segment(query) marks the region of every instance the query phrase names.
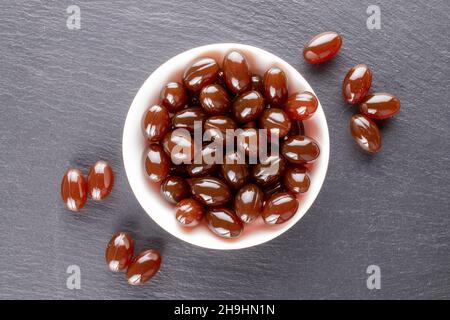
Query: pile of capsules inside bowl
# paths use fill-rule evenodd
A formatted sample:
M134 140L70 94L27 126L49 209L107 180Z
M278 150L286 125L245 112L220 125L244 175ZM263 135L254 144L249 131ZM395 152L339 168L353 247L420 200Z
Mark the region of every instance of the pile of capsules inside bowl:
M252 74L246 58L241 52L231 51L226 54L221 65L214 59L207 57L196 59L185 70L181 80L165 84L161 92L160 103L149 107L143 119L143 132L148 142L148 147L144 154L144 165L150 181L154 183L160 183L160 190L164 199L175 206L174 218L183 226L189 228L195 227L204 221L212 232L223 238L235 238L241 235L245 225L253 222L261 217L267 225L283 224L295 215L299 206L297 194L307 192L310 184L307 165L318 158L320 151L318 143L305 134L302 121L311 118L318 106L318 99L310 92L288 92L288 80L284 71L274 65L262 75Z

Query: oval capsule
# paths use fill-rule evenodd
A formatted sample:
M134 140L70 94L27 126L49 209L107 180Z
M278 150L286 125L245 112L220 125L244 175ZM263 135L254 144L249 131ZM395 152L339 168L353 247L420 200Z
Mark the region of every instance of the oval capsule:
M337 32L328 31L319 34L313 37L305 46L303 53L304 59L308 62L312 64L317 64L322 63L329 60L337 55L342 45L342 38Z
M209 175L213 173L217 170L217 165L215 164L200 163L200 164L193 163L188 165L187 166L187 171L190 177L201 177Z
M204 205L211 206L217 206L222 205L229 201L231 197L231 192L228 186L221 180L217 178L211 177L203 177L199 178L193 178L191 185L191 192L194 197Z
M235 197L234 203L234 207L236 214L242 222L246 223L250 223L254 221L260 214L263 207L264 194L258 186L254 184L248 184L239 189Z
M191 66L187 68L183 76L183 82L186 88L193 92L200 92L201 89L206 86L214 83L218 80L219 66L215 60L211 58L200 58L193 62Z
M282 107L286 101L288 97L288 93L287 80L285 73L280 68L276 67L272 67L266 71L263 78L264 94L266 100L270 105L272 107Z
M267 129L269 134L278 134L278 137L281 138L287 135L291 128L291 121L287 114L281 109L277 108L269 108L264 110L262 115L259 120L259 125L261 129Z
M162 183L160 187L160 191L164 199L169 202L175 204L182 200L186 198L190 195L190 187L186 181L183 177L172 176L166 178Z
M143 126L145 135L149 142L157 142L161 140L170 128L170 118L169 113L165 107L159 105L155 105L150 107L147 112L145 116Z
M243 230L243 226L241 221L231 209L220 207L216 208L211 208L207 210L206 217L206 221L209 228L214 233L219 236L225 238L235 238L240 236Z
M106 161L100 160L91 166L88 176L88 190L89 194L93 200L102 200L106 198L111 192L114 184L114 174L112 168Z
M240 156L239 152L232 152L234 153L227 154L224 158L224 162L221 166L222 175L226 182L234 189L238 189L244 185L248 179L249 173L248 166L245 162L245 157Z
M206 117L205 113L201 107L191 107L182 110L178 112L174 115L172 119L172 123L173 127L178 128L186 129L191 132L195 132L194 131L196 125L202 128Z
M347 103L353 104L357 104L361 102L365 97L369 91L372 81L372 72L368 66L364 64L358 64L350 69L346 75L343 81L343 87L342 92L344 99Z
M66 205L69 210L77 212L84 207L87 199L87 185L86 180L81 171L77 169L70 169L64 174L61 184L61 196L63 201Z
M189 164L186 168L189 176L194 177L200 177L205 176L211 174L216 171L218 165L221 161L223 154L222 146L216 146L215 144L211 144L203 147L200 154L196 154L193 163Z
M247 123L252 121L256 119L260 116L264 109L264 99L262 95L257 91L249 91L238 96L235 100L232 107L232 112L234 117L238 122L243 123Z
M309 119L316 111L318 106L318 101L314 94L307 91L298 93L292 94L288 99L285 105L284 109L290 119L295 120L301 121Z
M204 131L206 135L206 133L215 140L216 139L220 139L224 140L226 137L226 131L231 129L234 136L234 131L237 127L236 122L229 117L225 116L214 116L207 119L204 124Z
M271 225L280 224L285 222L292 218L296 213L298 209L299 205L298 200L291 194L284 192L273 194L268 200L267 200L265 204L261 214L263 218L265 223Z
M167 108L167 110L173 113L177 112L184 108L189 100L189 96L186 90L182 84L178 82L168 82L163 88L160 95L162 105Z
M387 119L392 117L398 113L400 109L400 100L392 94L386 93L375 93L367 96L361 104L360 107L360 112L367 117L372 119L379 120Z
M177 129L166 134L162 141L162 145L165 152L172 162L177 165L182 163L185 164L190 164L194 156L195 152L195 145L190 133L186 130L181 129Z
M185 227L194 227L198 225L201 221L204 215L204 209L202 205L196 200L191 198L187 198L180 201L176 206L176 218L179 224Z
M205 112L211 115L222 115L228 112L231 104L230 99L227 92L222 86L215 84L209 85L203 88L201 91L199 99L202 106Z
M230 90L234 93L239 94L248 90L251 88L252 84L251 74L246 60L244 56L240 53L236 51L232 51L225 56L223 62L223 68L224 80L229 90Z
M280 179L281 175L284 170L285 166L285 160L278 156L271 156L262 160L252 168L252 176L255 182L262 187L266 187L276 182Z
M134 285L139 285L143 284L149 280L159 271L162 259L159 251L154 249L150 249L142 252L137 255L132 261L128 269L126 274L127 278L129 284Z
M305 167L301 165L296 166L292 166L287 168L283 175L283 181L284 185L290 192L297 193L304 193L308 191L310 184L310 179Z
M306 136L300 135L296 135L290 137L282 143L281 150L282 155L290 162L300 164L311 162L317 159L320 153L319 144L314 140Z
M350 121L350 131L353 138L356 143L359 147L365 151L370 153L374 153L378 152L381 148L381 135L377 125L370 119L362 115L358 114L352 117Z
M149 177L152 182L159 182L166 178L169 172L170 164L170 160L160 145L150 145L147 150L145 154L145 168L147 173Z
M109 270L113 272L118 272L126 270L130 264L132 260L134 252L134 241L130 234L123 232L118 232L113 235L108 244L105 253L105 257Z

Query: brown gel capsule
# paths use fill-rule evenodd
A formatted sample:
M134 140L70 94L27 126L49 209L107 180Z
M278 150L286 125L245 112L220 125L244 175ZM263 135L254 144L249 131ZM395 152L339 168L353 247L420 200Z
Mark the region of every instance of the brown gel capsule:
M232 112L235 119L241 123L247 123L257 119L260 116L264 109L264 99L262 95L257 91L249 91L237 97L233 104L232 108Z
M61 196L63 201L66 205L69 210L77 212L85 205L87 198L87 184L85 179L83 175L80 170L76 169L70 169L64 174L61 184Z
M312 64L317 64L322 63L329 60L335 56L339 51L342 45L342 39L340 35L335 32L330 31L321 33L312 38L306 45L303 52L304 59L308 62Z
M234 189L238 189L244 185L248 179L249 173L248 166L245 162L245 158L241 157L238 152L232 152L234 153L227 154L224 159L224 163L221 165L221 169L222 175L226 182Z
M260 128L268 130L268 134L274 134L278 133L280 139L285 136L290 132L291 126L291 121L286 113L282 109L276 108L268 108L270 109L265 109L262 115L259 120Z
M164 86L161 92L161 102L163 106L167 108L170 112L174 113L179 111L185 107L187 103L189 98L188 94L186 90L182 84L178 82L170 82Z
M284 108L285 111L288 115L290 119L295 120L301 121L309 119L316 111L318 106L318 101L314 94L307 91L303 91L305 92L296 93L290 96L289 97Z
M227 91L221 86L216 84L214 85L209 85L203 88L201 91L199 99L202 106L205 112L212 115L222 115L228 112L231 103Z
M170 166L170 159L165 153L162 147L158 145L150 145L147 150L145 156L145 168L147 173L149 177L152 182L159 182L163 180L168 175Z
M150 142L157 142L162 139L165 134L166 134L170 127L170 118L169 113L165 107L159 105L155 105L150 107L145 116L143 125L144 129L145 135Z
M252 77L246 60L244 56L240 53L236 51L232 51L225 56L223 62L223 66L224 80L229 90L230 90L234 93L239 94L246 91L251 88L252 84Z
M180 201L176 206L176 218L179 224L185 227L194 227L198 225L202 219L204 215L204 209L202 205L196 200L191 198L188 198Z
M204 124L204 130L205 134L209 129L209 135L214 139L226 139L226 130L234 130L230 133L233 133L237 126L234 120L226 116L214 116L207 119Z
M264 89L264 95L268 103L273 107L282 107L288 98L287 79L285 74L282 70L277 67L271 67L264 75L263 81Z
M398 113L400 109L400 102L398 98L391 94L387 93L375 93L367 96L361 104L360 107L360 112L367 117L372 119L379 120L387 119L392 117Z
M299 204L296 198L292 195L288 193L282 192L284 193L277 193L273 195L267 200L265 204L262 212L262 216L266 224L272 225L284 223L290 219L296 214Z
M206 216L206 221L209 228L212 231L217 235L224 238L234 238L239 237L243 230L243 226L240 220L233 211L227 208L220 207L218 208L211 208L207 211Z
M304 136L300 135L296 135L290 137L282 143L281 150L282 155L290 162L300 164L311 162L317 159L320 153L320 150L317 142L311 138Z
M182 163L186 164L190 163L194 156L195 148L194 142L191 136L187 130L175 130L166 134L162 141L162 145L167 156L171 159L173 163L177 165Z
M284 170L285 166L285 160L278 156L271 156L266 159L255 165L252 170L252 176L255 182L259 185L265 188L266 187L274 183L280 179L281 175Z
M132 260L134 251L134 240L128 233L124 232L118 232L113 235L107 246L105 256L108 267L110 271L115 272L124 271L130 264Z
M290 192L297 193L304 193L308 191L310 184L310 179L308 175L304 166L298 165L300 166L291 167L287 168L283 176L283 182L285 186Z
M193 163L186 166L187 171L190 177L200 177L208 175L216 171L218 165L216 161L216 154L219 153L218 158L221 159L223 154L223 150L217 148L214 144L210 145L207 145L202 148L200 155L196 155L194 159ZM197 161L197 156L202 156L201 157L201 161Z
M370 69L367 65L363 64L358 64L350 69L346 75L343 82L343 87L342 92L344 99L347 103L353 104L357 104L361 102L365 97L369 91L372 81L372 73Z
M159 271L161 263L161 256L159 250L149 249L138 254L132 261L128 269L126 274L127 278L129 284L134 285L139 285L143 284L149 280Z
M365 151L370 153L374 153L378 152L381 148L381 135L377 125L373 121L366 117L358 114L353 116L350 121L350 128L351 134L353 138L359 147Z
M211 177L204 177L200 178L193 178L191 186L191 192L194 197L204 205L211 206L219 206L224 204L230 200L231 196L231 192L228 186L221 180L217 178Z
M186 198L190 195L190 188L188 184L185 179L176 176L172 176L165 179L161 185L160 191L165 200L171 203L175 204L182 200Z
M93 200L102 200L106 198L111 192L114 184L114 176L112 168L106 161L100 160L95 163L90 169L88 176L88 190L89 194Z
M263 203L264 195L260 188L254 184L247 184L241 188L238 192L235 197L234 206L236 214L240 219L243 223L250 223L256 219L260 214L263 207Z
M183 82L186 88L194 92L198 92L204 87L208 85L216 82L218 78L219 68L218 64L214 59L208 58L201 58L193 62L194 63L188 68L187 68L183 76Z
M191 108L187 108L178 112L174 115L172 119L172 123L173 127L177 128L181 128L189 130L190 132L194 132L194 129L196 124L202 127L205 120L206 116L202 108L198 107L193 107Z
M213 173L217 170L217 165L215 164L209 164L205 163L197 164L193 163L188 165L187 166L187 171L190 177L201 177L209 175Z

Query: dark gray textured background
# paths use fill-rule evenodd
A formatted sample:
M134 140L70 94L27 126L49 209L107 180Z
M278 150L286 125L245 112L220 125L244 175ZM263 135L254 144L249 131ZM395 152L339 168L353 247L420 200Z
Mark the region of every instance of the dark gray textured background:
M183 0L57 1L2 0L0 6L0 171L0 298L114 298L189 298L296 299L319 298L450 298L450 204L449 1L286 1L187 1ZM121 154L122 129L128 108L137 90L152 71L172 56L193 47L218 42L238 42L258 46L280 56L299 70L314 88L325 110L330 130L331 156L327 179L317 200L306 216L288 232L269 243L241 251L221 252L202 249L179 241L158 227L139 206L126 180ZM369 64L374 72L373 91L387 91L397 95L402 103L401 114L382 124L384 149L376 156L361 154L348 133L348 121L353 111L341 101L341 82L348 68L362 62ZM112 233L118 230L129 230L135 237L138 249L153 245L163 251L164 261L161 271L149 284L138 288L128 286L122 274L108 273L103 257L105 246ZM89 202L79 216L64 209L59 192L61 176L70 167L77 167L86 172L91 164L101 158L111 161L116 173L116 186L109 200L100 204ZM324 65L311 67L300 58L300 50L311 36L324 30L336 30L344 36L344 45L338 57ZM366 286L366 267L371 264L380 265L382 274L382 290L369 291ZM382 30L366 29L366 9L370 3L381 7ZM66 7L72 3L81 7L81 30L68 30L66 26ZM80 265L82 278L82 290L68 290L66 268L72 264Z

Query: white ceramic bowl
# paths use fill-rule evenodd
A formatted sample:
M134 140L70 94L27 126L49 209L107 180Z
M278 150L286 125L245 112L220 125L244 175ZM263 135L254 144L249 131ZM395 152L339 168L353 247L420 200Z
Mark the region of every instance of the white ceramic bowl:
M180 81L184 70L196 59L202 57L213 57L221 64L225 54L232 50L237 50L245 55L253 73L263 75L266 70L272 66L277 66L284 70L288 79L289 93L305 90L314 92L306 80L290 65L280 58L264 50L251 46L232 43L220 43L195 48L184 52L174 57L163 64L149 76L136 95L131 105L125 122L122 147L124 164L128 180L137 199L147 214L165 230L180 239L201 247L224 250L245 248L257 245L273 239L285 232L300 220L314 202L321 188L325 178L329 159L329 135L325 116L320 102L317 110L312 118L304 122L306 135L312 137L319 143L321 152L319 157L310 167L311 184L308 192L299 197L300 205L296 215L284 224L273 226L265 225L261 218L245 227L241 237L234 239L224 239L214 235L204 224L192 229L181 227L174 218L174 207L166 204L159 192L159 186L150 182L145 171L143 162L145 149L148 144L142 133L142 119L148 107L159 102L161 88L169 81Z

